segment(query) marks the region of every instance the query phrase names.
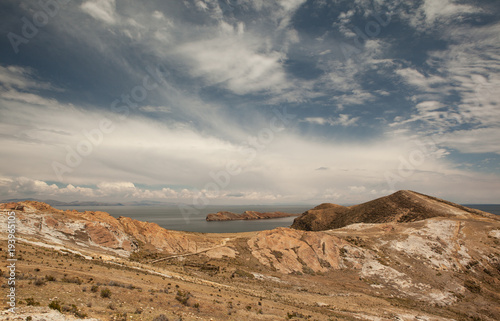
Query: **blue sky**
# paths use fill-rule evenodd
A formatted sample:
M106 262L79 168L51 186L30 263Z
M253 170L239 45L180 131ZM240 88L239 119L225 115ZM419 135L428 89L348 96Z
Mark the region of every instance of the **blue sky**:
M304 1L188 0L178 1L80 0L6 1L0 3L0 141L3 152L0 156L0 195L1 199L31 197L64 200L135 200L150 199L195 204L342 203L354 203L385 195L400 189L410 189L463 203L499 203L500 177L500 4L496 0L460 1L445 0L403 1Z

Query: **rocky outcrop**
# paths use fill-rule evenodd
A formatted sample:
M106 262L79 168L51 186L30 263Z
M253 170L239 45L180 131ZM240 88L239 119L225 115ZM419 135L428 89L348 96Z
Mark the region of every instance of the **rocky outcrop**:
M415 192L411 191L403 190L387 196L380 198L358 205L348 207L332 204L323 204L306 212L299 217L295 219L291 227L299 230L318 231L338 228L357 223L377 223L400 222L412 222L427 219L433 217L464 217L478 216L487 217L495 219L495 215L466 207L450 202Z
M251 220L266 219L281 218L286 217L297 216L297 214L293 214L281 212L277 211L278 212L267 212L263 213L254 211L246 211L241 214L234 213L225 211L222 211L217 213L208 214L206 218L207 221L221 221L244 220Z
M273 268L282 273L306 273L325 272L331 269L338 269L340 266L339 256L340 248L348 243L334 236L319 232L307 232L294 230L286 228L278 228L273 230L265 231L260 232L251 238L247 242L253 256L258 259L261 264Z
M209 249L217 245L222 241L220 241L206 237L198 233L192 233L168 230L161 227L158 224L154 223L138 221L127 217L119 217L118 221L130 237L143 243L151 246L159 250L169 254L180 254L200 252L206 249Z
M198 252L219 245L222 241L216 238L206 237L200 234L166 230L155 223L143 222L124 217L115 218L105 212L95 211L87 211L83 212L58 210L44 203L33 201L23 201L25 202L0 204L0 210L16 210L19 233L57 244L86 246L94 251L108 251L120 256L129 256L131 252L138 250L140 245L146 248L169 254L181 254Z

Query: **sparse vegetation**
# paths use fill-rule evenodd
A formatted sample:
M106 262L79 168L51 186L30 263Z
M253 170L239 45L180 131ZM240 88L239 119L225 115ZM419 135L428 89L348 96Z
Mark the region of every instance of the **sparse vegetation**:
M56 280L56 278L54 276L50 275L46 275L45 278L45 280L51 282L55 282Z
M272 252L271 250L271 254L275 256L277 260L278 259L279 260L283 258L283 254L282 252L273 250Z
M464 267L469 270L473 268L474 267L480 263L476 260L472 260L474 261L471 261Z
M233 272L232 277L239 277L250 278L250 279L254 278L254 276L253 274L243 270L239 269L237 269L237 270Z
M35 301L33 297L29 297L31 298L26 298L25 300L27 305L30 306L40 306L40 302Z
M62 312L62 307L60 301L56 300L54 300L49 303L48 307L54 310L56 310L60 312Z
M159 315L152 320L154 321L169 321L169 319L163 314L161 314Z
M287 312L287 319L298 318L304 318L304 315L300 313L296 312Z
M315 275L315 273L313 269L306 265L303 265L302 270L302 271L304 274Z
M82 280L80 278L76 277L72 278L67 278L66 276L60 280L63 282L69 283L73 283L79 285L83 284L82 283Z
M187 291L178 290L175 299L178 301L182 304L186 306L188 306L188 302L191 296L191 293Z
M464 287L468 289L470 292L475 293L480 293L481 291L481 286L477 283L474 281L469 279L464 281Z
M111 290L107 289L109 288L105 288L101 290L100 295L103 298L110 298L111 296Z

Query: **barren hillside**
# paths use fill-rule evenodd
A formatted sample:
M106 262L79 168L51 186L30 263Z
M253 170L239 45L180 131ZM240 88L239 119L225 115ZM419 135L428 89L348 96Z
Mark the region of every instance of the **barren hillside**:
M333 229L342 227L356 223L377 223L400 222L410 222L422 220L433 217L469 217L473 215L488 217L495 219L495 215L466 207L440 199L422 194L412 191L402 190L388 196L383 197L361 204L348 207L332 204L323 204L306 212L294 220L292 228L303 230L314 231Z
M32 316L33 320L70 320L76 316L104 320L152 320L163 314L170 320L474 320L500 320L500 222L486 213L466 210L450 203L412 192L405 191L375 201L348 208L325 203L312 211L353 211L360 220L372 219L379 223L357 223L328 231L307 231L285 228L256 232L225 234L186 233L166 230L155 224L124 218L116 219L103 212L58 211L43 203L29 202L1 204L0 224L5 225L8 211L16 210L18 229L17 295L20 321ZM388 208L398 213L390 218L372 208ZM47 307L55 301L60 304L62 314ZM440 210L439 215L427 216L426 209ZM2 228L1 248L6 246L6 233ZM3 311L0 320L13 317ZM110 291L109 297L100 293L106 289Z

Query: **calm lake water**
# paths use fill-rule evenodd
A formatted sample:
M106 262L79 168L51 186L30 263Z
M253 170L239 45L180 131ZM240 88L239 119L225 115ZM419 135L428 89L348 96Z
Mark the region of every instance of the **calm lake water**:
M261 205L253 206L208 206L195 214L183 216L181 210L175 205L160 206L74 206L70 208L64 207L56 207L63 210L72 209L80 211L104 211L117 218L123 216L142 221L153 222L166 229L184 231L211 233L227 233L257 231L272 229L278 227L287 227L291 225L295 217L259 220L248 220L217 222L206 222L206 215L210 213L215 213L219 211L228 211L236 213L241 213L247 210L262 212L280 211L295 214L301 214L315 206L267 206Z
M478 209L482 211L488 212L493 214L500 215L500 204L465 204L463 205L472 208Z
M228 211L236 213L241 213L246 210L250 210L262 212L280 211L290 213L300 214L315 206L266 206L262 205L232 206L209 206L199 211L199 213L187 216L183 216L179 208L175 205L161 206L75 206L71 208L57 207L60 209L75 209L79 211L104 211L117 218L123 216L142 221L153 222L164 228L173 230L197 232L212 233L229 233L268 230L278 227L287 227L291 225L295 217L261 220L248 220L217 222L207 222L205 219L207 214L222 211ZM500 204L488 205L483 205L469 204L465 206L500 215Z

